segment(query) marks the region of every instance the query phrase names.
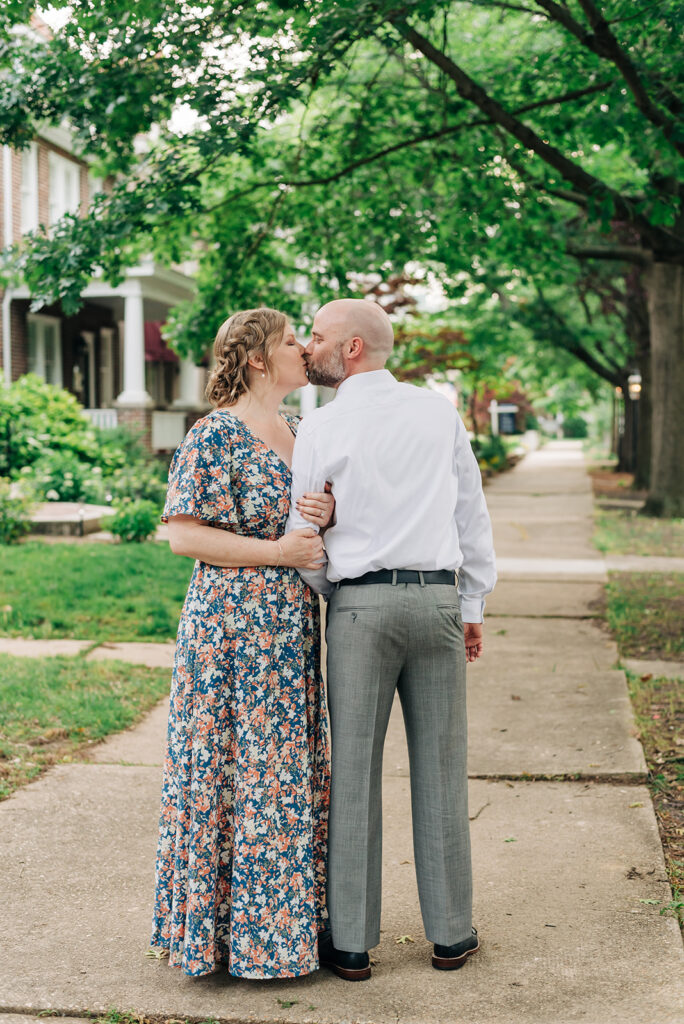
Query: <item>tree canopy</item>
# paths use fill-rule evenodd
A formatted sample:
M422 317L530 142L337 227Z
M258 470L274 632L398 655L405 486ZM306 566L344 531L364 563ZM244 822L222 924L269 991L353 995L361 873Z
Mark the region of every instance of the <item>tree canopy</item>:
M196 301L178 310L167 330L178 350L200 354L228 309L260 300L282 307L299 321L312 304L355 289L359 274L399 274L411 263L436 274L456 309L483 288L515 310L515 323L569 352L607 380L624 379L636 349L625 326L632 267L643 273L656 352L677 353L669 391L661 369L668 358L657 353L653 383L665 418L681 437L682 423L668 395L682 374L682 311L663 306L684 266L681 200L684 143L681 44L684 10L677 0L566 0L421 0L409 3L266 0L195 5L167 0L91 0L77 4L62 28L44 42L18 29L28 21L31 4L7 2L0 17L0 138L20 146L46 122L68 118L81 148L113 182L86 218L67 218L50 236L40 231L12 258L38 303L57 299L72 309L96 267L115 280L142 248L169 259L197 258L199 289ZM660 427L654 452L657 499L681 511L684 493L672 497L673 448Z

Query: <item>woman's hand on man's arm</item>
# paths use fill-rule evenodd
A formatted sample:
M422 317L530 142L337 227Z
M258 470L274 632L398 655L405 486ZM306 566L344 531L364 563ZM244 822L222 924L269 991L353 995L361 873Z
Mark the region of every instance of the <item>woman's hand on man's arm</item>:
M191 516L178 515L170 517L168 521L170 548L176 554L192 558L217 567L246 567L266 565L279 565L297 568L317 569L324 563L323 541L312 528L292 530L277 540L266 540L238 535L228 530L219 529Z
M331 484L326 482L324 492L305 493L296 501L296 507L302 518L322 530L334 524L335 500L331 492Z

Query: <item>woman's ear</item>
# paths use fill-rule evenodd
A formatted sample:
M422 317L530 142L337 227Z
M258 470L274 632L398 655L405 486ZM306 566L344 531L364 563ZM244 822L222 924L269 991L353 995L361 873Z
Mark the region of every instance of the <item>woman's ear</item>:
M262 372L265 370L265 364L263 359L260 355L256 355L251 357L247 359L247 364L252 367L252 368Z

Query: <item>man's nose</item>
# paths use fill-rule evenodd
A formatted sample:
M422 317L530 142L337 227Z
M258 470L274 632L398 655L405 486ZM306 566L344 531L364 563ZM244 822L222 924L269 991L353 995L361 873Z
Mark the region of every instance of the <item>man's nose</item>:
M312 354L313 350L313 342L312 339L304 349L304 354L305 356L309 356Z

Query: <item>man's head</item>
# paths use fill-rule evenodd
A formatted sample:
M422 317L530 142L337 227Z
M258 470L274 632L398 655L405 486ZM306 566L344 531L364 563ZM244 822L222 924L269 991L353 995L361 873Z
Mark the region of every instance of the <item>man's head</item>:
M311 341L304 352L310 382L330 387L336 387L345 379L354 374L383 368L392 350L394 338L391 321L381 306L368 300L350 299L339 299L324 305L316 314L313 324Z

